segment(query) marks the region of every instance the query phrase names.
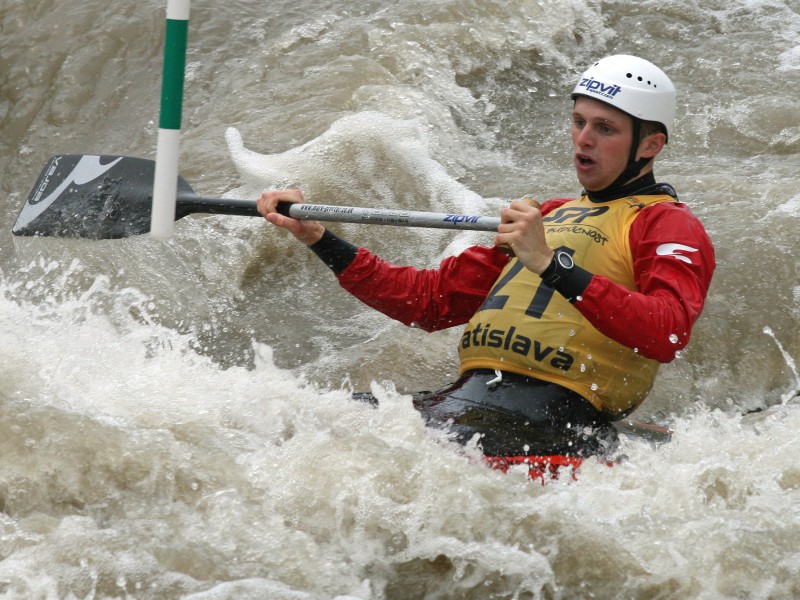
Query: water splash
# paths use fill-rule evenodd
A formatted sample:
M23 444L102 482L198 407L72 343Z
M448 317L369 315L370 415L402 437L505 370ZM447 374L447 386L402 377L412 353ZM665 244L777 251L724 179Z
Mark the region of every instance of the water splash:
M785 349L772 330L768 325L763 328L763 333L771 337L777 346L783 357L787 365L793 373L795 380L795 388L781 396L782 404L786 404L793 398L800 396L800 375L796 363L793 358Z

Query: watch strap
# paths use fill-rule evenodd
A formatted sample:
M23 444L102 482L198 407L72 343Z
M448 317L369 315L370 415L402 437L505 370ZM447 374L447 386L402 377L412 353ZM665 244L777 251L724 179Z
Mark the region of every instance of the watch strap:
M545 283L553 287L561 280L569 276L574 269L574 262L572 259L573 250L565 247L558 247L554 252L550 265L539 275ZM568 265L562 264L567 261ZM567 260L562 260L565 256Z
M555 252L551 264L540 275L544 283L554 289L571 303L576 302L582 295L591 281L594 275L590 272L573 263L572 269L565 269L558 261ZM560 251L565 252L572 256L572 250L565 247L556 248L556 253Z

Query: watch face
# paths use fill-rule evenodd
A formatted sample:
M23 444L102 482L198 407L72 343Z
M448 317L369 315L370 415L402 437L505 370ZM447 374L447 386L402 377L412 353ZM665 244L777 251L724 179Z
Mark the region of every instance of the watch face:
M557 252L556 256L558 263L561 267L567 269L571 269L574 267L574 263L573 259L571 255L565 252Z

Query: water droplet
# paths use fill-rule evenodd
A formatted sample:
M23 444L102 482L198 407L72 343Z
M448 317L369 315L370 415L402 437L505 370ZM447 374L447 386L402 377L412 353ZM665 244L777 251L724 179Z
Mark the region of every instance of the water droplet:
M569 332L569 336L571 337L576 335L576 332L574 330L570 330Z
M586 365L582 363L580 366L580 371L582 372L586 372Z
M577 295L579 296L576 296L575 301L578 302L582 301L583 299L581 295Z
M674 344L678 343L679 339L677 335L673 333L669 337L669 341Z
M592 391L596 391L598 389L598 385L596 383L592 383L591 386L590 385Z
M773 331L772 330L769 326L765 326L763 329L763 333L767 335L773 335Z

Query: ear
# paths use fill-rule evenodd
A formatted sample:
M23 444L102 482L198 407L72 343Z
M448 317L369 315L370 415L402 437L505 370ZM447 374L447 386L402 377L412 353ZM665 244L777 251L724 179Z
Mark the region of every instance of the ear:
M639 156L642 158L653 158L657 156L666 144L666 135L660 131L649 135L642 139L639 146Z

